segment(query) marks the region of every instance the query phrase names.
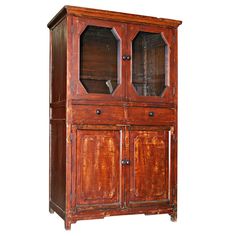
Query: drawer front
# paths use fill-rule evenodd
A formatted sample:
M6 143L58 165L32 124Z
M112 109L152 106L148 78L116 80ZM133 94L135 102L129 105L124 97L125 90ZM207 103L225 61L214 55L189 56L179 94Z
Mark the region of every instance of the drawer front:
M72 119L73 123L78 124L111 124L124 123L124 109L123 107L113 106L109 106L89 105L74 105L72 109Z
M135 107L131 107L127 109L127 123L134 124L143 124L145 125L162 124L175 122L176 118L176 111L173 109L163 108L159 108Z

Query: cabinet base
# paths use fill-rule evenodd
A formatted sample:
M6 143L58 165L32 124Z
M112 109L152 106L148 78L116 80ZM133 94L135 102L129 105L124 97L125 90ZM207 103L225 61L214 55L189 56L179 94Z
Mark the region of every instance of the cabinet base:
M145 208L141 207L137 208L117 209L101 210L103 209L97 210L87 210L74 212L72 215L66 215L64 211L58 206L54 203L50 201L50 205L49 212L52 213L56 212L63 220L64 218L64 226L66 230L70 230L71 228L71 224L76 222L80 220L101 219L110 216L126 215L139 214L151 215L162 214L169 214L173 222L177 221L177 213L175 205L174 207L169 205L164 206L164 205L157 208L153 207L149 207Z

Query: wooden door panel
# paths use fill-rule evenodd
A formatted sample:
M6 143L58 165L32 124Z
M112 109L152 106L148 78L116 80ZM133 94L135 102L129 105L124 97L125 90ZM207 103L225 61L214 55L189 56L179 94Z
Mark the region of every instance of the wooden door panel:
M120 168L121 138L121 130L103 130L96 129L92 130L77 130L76 136L77 140L76 148L77 168L76 201L77 207L82 208L92 204L94 208L111 207L117 207L120 203L120 188L121 184L120 180L121 176Z
M168 130L142 130L138 131L134 130L130 132L130 169L129 180L130 190L127 204L130 206L137 206L151 204L156 204L162 201L168 201L169 169L169 156L168 151L169 141L169 134Z

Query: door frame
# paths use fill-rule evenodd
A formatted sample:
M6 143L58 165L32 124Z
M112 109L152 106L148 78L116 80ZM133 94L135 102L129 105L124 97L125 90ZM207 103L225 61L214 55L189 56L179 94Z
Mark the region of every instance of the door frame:
M72 75L71 82L70 86L71 98L77 100L103 100L101 101L108 100L123 100L125 95L125 88L126 74L125 63L122 59L122 55L125 53L126 49L125 37L126 31L126 27L127 27L125 23L121 23L103 20L94 19L90 19L81 17L73 16L72 19L72 40L71 61L72 67L71 65ZM80 37L82 33L83 33L87 26L94 26L111 28L114 35L119 41L119 45L117 49L118 51L118 85L112 94L88 93L82 84L80 80Z
M124 141L123 143L124 137L124 127L120 126L112 125L106 126L108 125L72 125L72 133L71 131L72 139L72 149L71 156L72 154L71 173L71 208L73 212L75 212L87 210L95 210L107 208L108 209L118 209L123 208L124 202L124 185L125 187L123 175L124 177L124 170L121 165L121 160L124 155ZM119 167L119 199L117 203L113 204L100 204L98 205L94 204L82 205L78 206L77 203L77 191L78 181L77 168L78 164L77 151L77 131L81 131L79 130L102 131L120 131L120 144Z
M177 52L176 43L177 31L173 29L169 29L157 26L132 24L127 24L127 53L131 56L131 60L128 61L127 70L127 100L135 102L154 103L172 103L176 102L177 76L177 69L176 65L177 61ZM163 39L166 43L168 48L168 81L166 81L166 87L164 91L161 96L140 96L136 91L132 83L132 43L135 38L139 32L157 33L161 34Z

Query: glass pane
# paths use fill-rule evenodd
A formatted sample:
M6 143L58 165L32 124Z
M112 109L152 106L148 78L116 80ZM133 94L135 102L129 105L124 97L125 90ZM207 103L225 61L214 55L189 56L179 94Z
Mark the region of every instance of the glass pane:
M110 94L114 91L117 86L118 82L118 49L119 43L112 31L112 29L108 28L92 26L88 26L85 30L81 36L80 43L80 80L83 85L88 93L95 93Z
M168 76L167 66L168 60L168 50L167 46L160 33L157 34L155 33L139 32L133 41L132 52L132 82L139 96L161 96L166 86L168 80L167 76Z

